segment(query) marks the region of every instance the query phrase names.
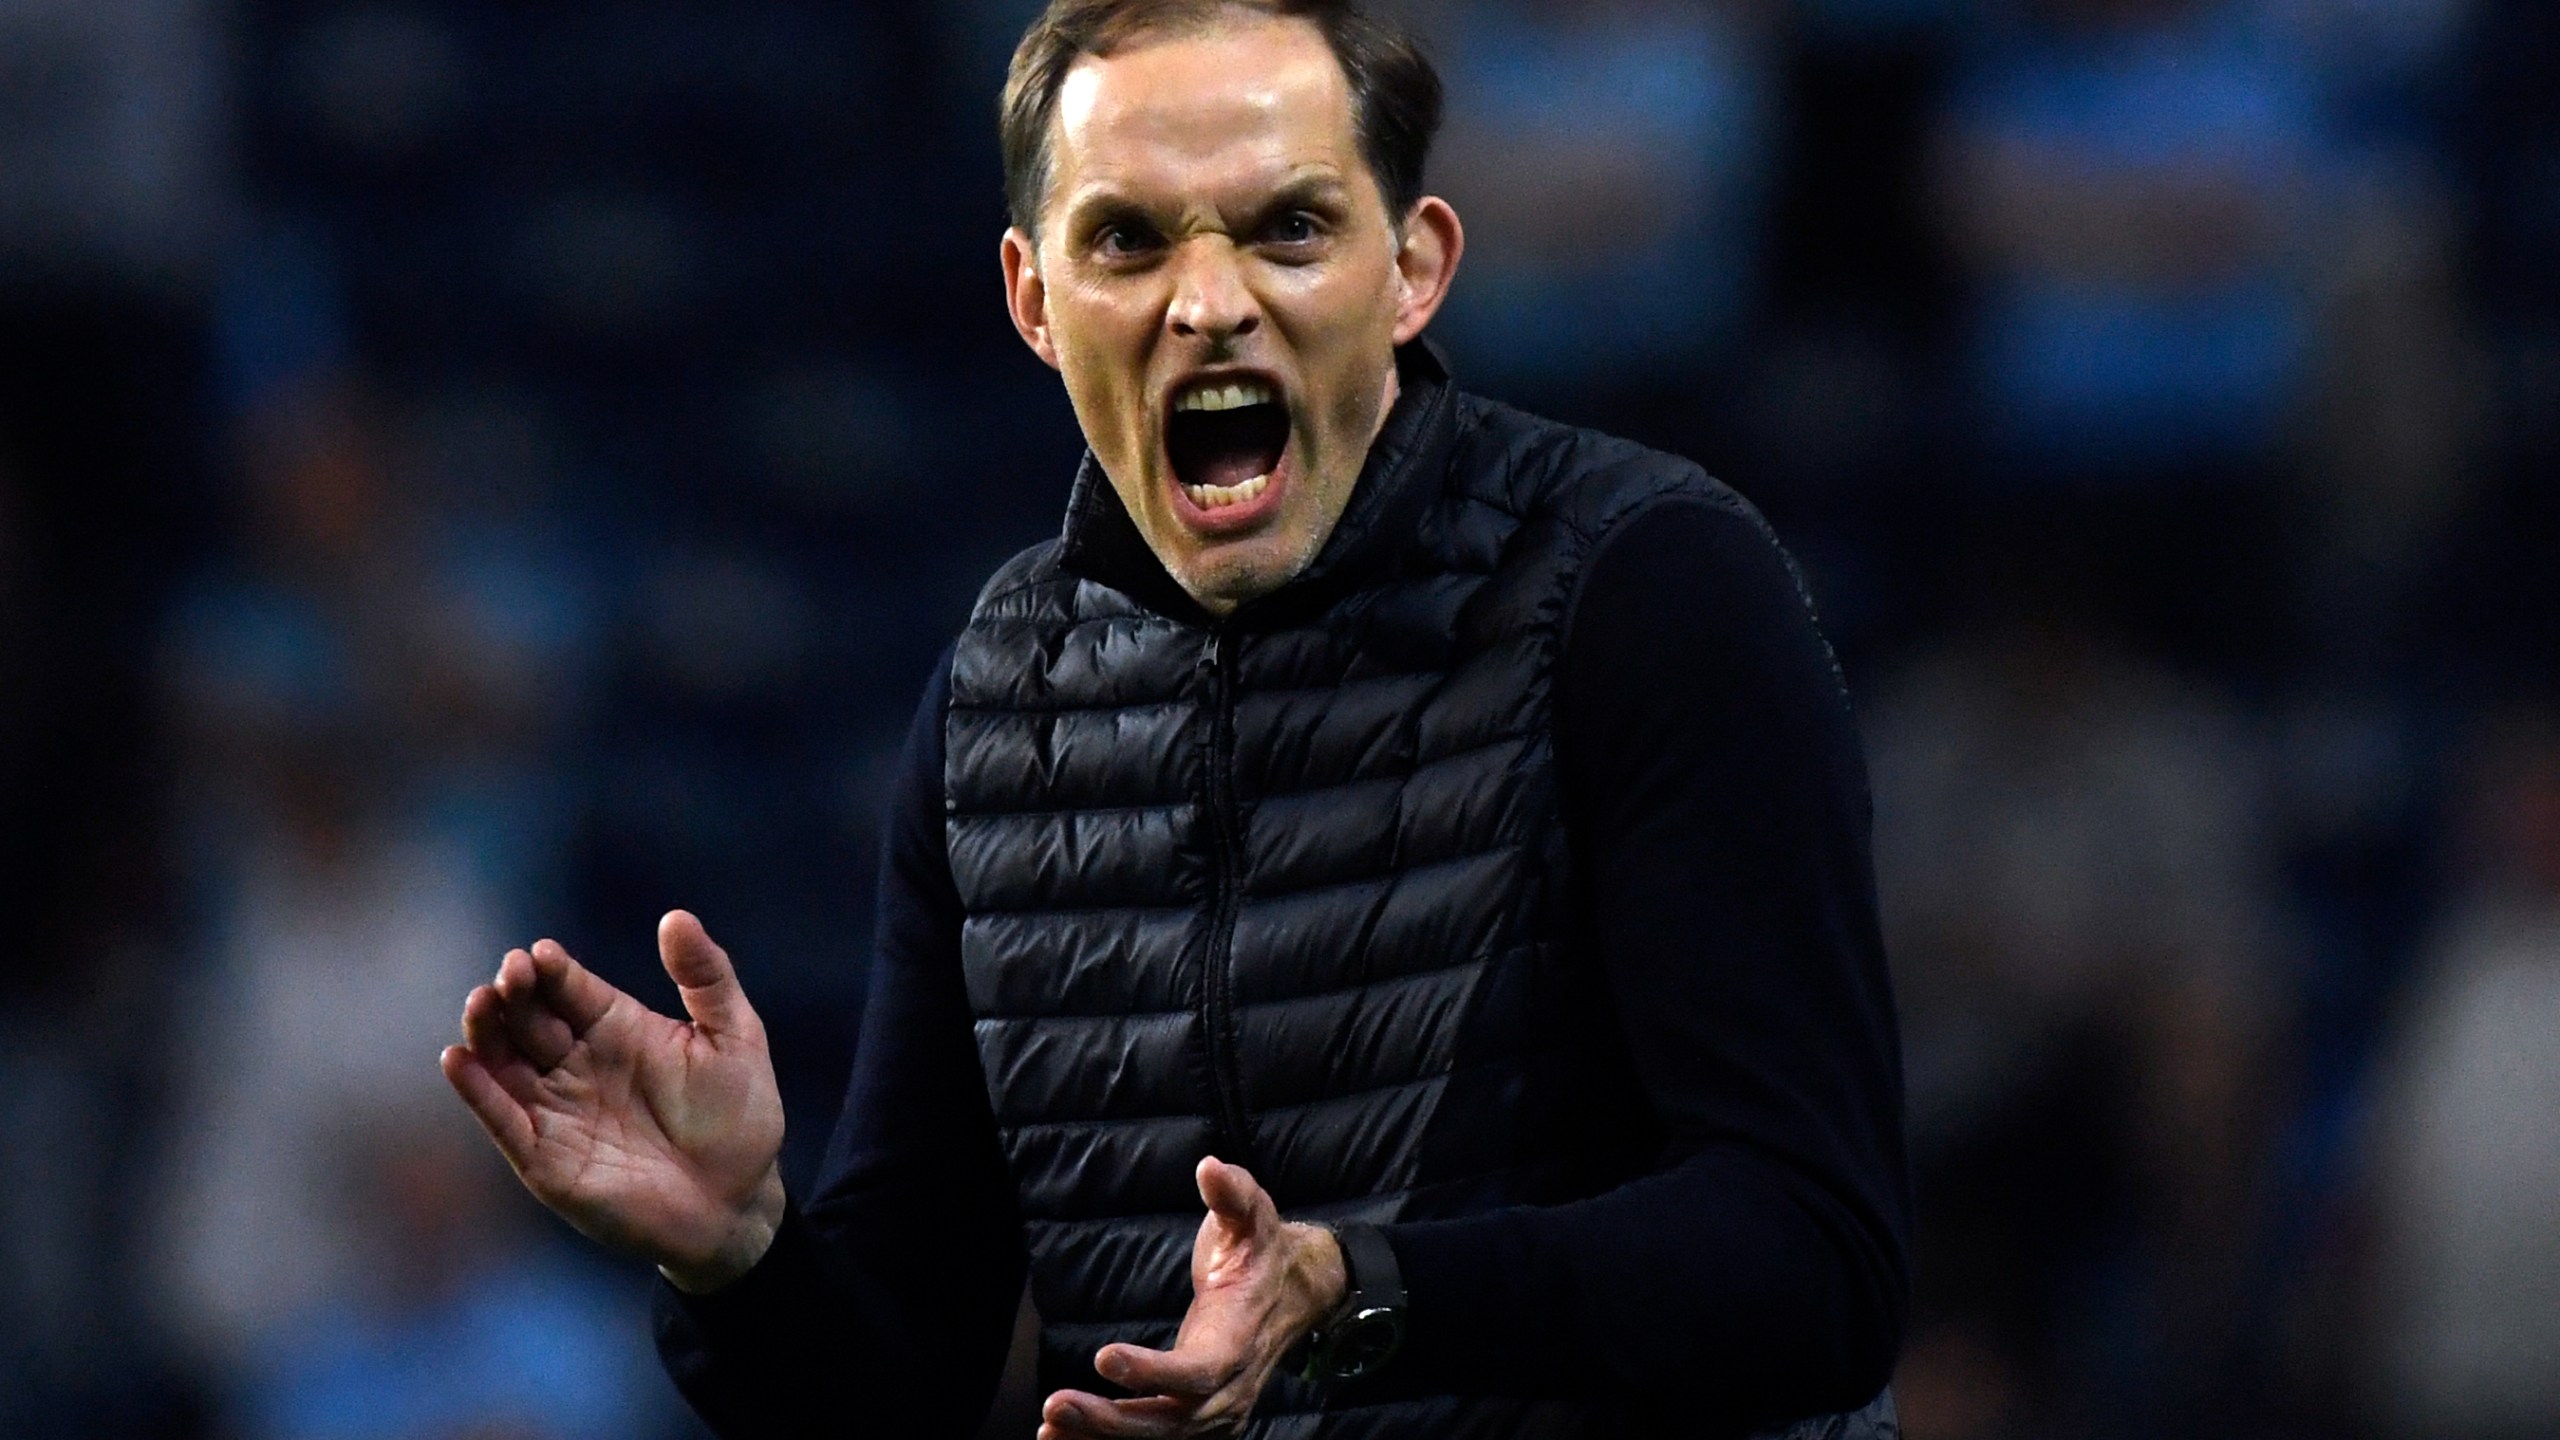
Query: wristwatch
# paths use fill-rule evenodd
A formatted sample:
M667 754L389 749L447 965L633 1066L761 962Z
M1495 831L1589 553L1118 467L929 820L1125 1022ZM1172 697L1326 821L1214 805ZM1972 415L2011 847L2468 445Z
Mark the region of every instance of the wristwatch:
M1404 1338L1406 1297L1394 1251L1375 1225L1357 1224L1332 1228L1345 1265L1347 1280L1345 1297L1306 1338L1299 1374L1311 1382L1353 1381L1374 1374L1396 1354Z

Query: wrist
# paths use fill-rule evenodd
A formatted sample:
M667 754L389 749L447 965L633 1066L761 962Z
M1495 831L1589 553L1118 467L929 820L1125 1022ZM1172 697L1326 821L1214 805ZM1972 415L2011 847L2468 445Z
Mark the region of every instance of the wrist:
M1336 1236L1327 1226L1307 1224L1292 1224L1290 1228L1298 1242L1293 1248L1293 1291L1299 1300L1289 1321L1292 1342L1310 1333L1344 1301L1349 1291L1349 1272Z
M1292 1359L1292 1368L1306 1380L1321 1383L1346 1382L1368 1378L1393 1359L1403 1343L1405 1298L1400 1265L1384 1234L1375 1225L1355 1224L1330 1233L1341 1278L1332 1307L1316 1321Z
M726 1287L746 1275L770 1250L788 1207L778 1159L765 1173L734 1223L707 1255L660 1261L659 1273L680 1292L699 1297Z

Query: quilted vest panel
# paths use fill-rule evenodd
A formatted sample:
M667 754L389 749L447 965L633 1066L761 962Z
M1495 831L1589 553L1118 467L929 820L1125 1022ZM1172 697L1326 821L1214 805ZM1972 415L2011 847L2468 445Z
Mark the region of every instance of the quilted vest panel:
M1064 567L1056 542L1018 556L986 586L955 652L945 736L948 855L967 914L961 949L983 1071L1019 1194L1042 1330L1042 1383L1111 1392L1089 1365L1103 1342L1167 1343L1190 1300L1189 1252L1201 1215L1192 1170L1209 1153L1249 1167L1291 1218L1380 1223L1585 1196L1634 1174L1646 1156L1625 1135L1600 988L1564 943L1567 873L1551 724L1553 669L1581 562L1613 519L1671 491L1723 495L1662 456L1452 394L1449 448L1411 530L1319 607L1247 607L1227 623L1166 613ZM1253 1435L1557 1436L1616 1433L1603 1417L1575 1404L1442 1397L1367 1404L1281 1379L1256 1408Z

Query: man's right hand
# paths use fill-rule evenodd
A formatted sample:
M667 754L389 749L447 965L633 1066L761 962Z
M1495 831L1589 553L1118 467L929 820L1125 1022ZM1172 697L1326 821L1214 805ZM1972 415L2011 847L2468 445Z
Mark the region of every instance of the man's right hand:
M689 912L672 911L661 922L658 937L663 966L676 983L690 1023L660 1015L582 967L552 939L506 954L494 982L472 990L462 1012L464 1043L442 1051L441 1069L530 1191L584 1234L652 1259L676 1287L699 1294L741 1277L768 1249L785 1207L779 1163L784 1116L762 1024L743 994L729 959Z

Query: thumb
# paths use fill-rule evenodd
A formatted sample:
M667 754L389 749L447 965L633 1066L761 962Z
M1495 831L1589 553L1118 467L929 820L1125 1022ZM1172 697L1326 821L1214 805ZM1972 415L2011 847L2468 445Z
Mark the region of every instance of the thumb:
M1237 1232L1251 1231L1262 1219L1266 1211L1277 1212L1267 1194L1250 1173L1242 1167L1226 1163L1212 1156L1204 1158L1197 1168L1195 1176L1202 1199L1209 1210Z
M697 1028L716 1037L743 1031L756 1022L727 953L711 940L698 918L679 908L662 917L658 938L664 970L677 985L682 1003Z

